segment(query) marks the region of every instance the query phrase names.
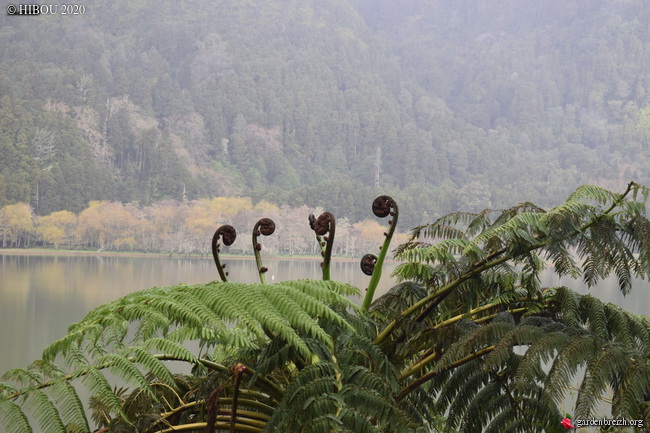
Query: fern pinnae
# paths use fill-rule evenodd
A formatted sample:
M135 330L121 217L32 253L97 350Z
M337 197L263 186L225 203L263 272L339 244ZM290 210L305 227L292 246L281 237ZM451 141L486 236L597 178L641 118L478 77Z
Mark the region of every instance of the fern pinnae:
M375 390L357 386L353 386L346 384L340 391L347 408L354 408L360 413L368 417L376 417L379 425L386 425L390 423L399 424L403 426L409 426L409 421L405 419L404 414L390 397L383 396Z
M499 340L504 335L514 328L514 324L510 321L499 320L495 319L489 324L484 326L478 327L475 331L470 333L455 343L446 351L438 362L435 367L435 371L441 371L460 359Z
M604 310L608 329L608 333L614 341L618 341L628 346L633 346L633 340L629 322L626 316L619 307L609 304L604 304Z
M301 279L303 280L282 281L281 285L289 286L301 292L308 294L313 297L333 305L350 306L355 305L345 297L361 295L359 289L349 284L333 281L326 281Z
M306 333L309 336L319 340L331 347L333 346L332 339L317 323L314 319L301 308L301 306L290 297L286 296L282 292L270 290L265 293L267 298L273 306L283 313L289 323L295 328Z
M615 391L612 403L612 415L619 417L626 417L634 419L638 419L643 418L642 407L646 397L650 391L650 366L647 359L634 359L628 368L623 372L620 385Z
M567 202L580 201L586 199L590 199L604 205L611 201L614 202L621 197L602 187L594 185L583 185L579 187L568 197Z
M491 418L512 404L512 403L502 391L497 382L490 382L476 393L464 410L463 417L459 431L469 433L481 433ZM513 416L518 416L517 410L514 410Z
M571 383L571 379L576 375L579 367L584 365L593 356L596 349L596 344L592 335L587 334L579 336L575 336L568 341L565 345L560 348L547 375L544 388L545 389L544 398L548 398L553 404L560 404L565 393Z
M10 380L15 382L23 386L36 385L40 384L43 380L43 376L41 372L36 369L33 369L29 367L25 369L12 369L6 372L0 379L5 380Z
M58 410L48 396L41 389L31 389L25 394L25 404L30 412L37 421L43 431L48 432L67 433L67 430L59 414Z
M562 321L570 327L575 328L579 327L581 323L580 301L578 295L573 291L563 286L548 291L547 300L556 300L559 304L559 310Z
M244 290L244 285L233 283L219 283L212 285L207 285L205 291L197 293L197 297L216 313L219 317L223 317L227 321L234 322L242 322L250 329L259 341L265 341L267 337L259 323L246 307L241 300L246 297ZM257 286L253 285L247 290L256 290Z
M191 287L181 292L173 293L171 297L175 298L186 307L193 312L198 319L199 323L199 327L209 326L223 332L226 328L221 317L218 315L197 298L197 293L205 290L200 286L198 287Z
M140 345L143 349L151 351L157 350L163 352L161 353L170 359L182 361L192 364L200 364L199 359L186 348L180 344L164 338L151 338L141 343ZM162 360L162 356L158 358Z
M11 384L7 382L0 382L0 398L7 398L7 396L14 394L18 392L18 388L12 384Z
M131 362L142 366L144 370L153 375L160 382L168 386L175 387L176 383L172 374L163 362L162 362L146 348L142 347L142 342L141 344L130 346L123 351L124 356L128 356Z
M447 428L450 429L458 428L461 424L464 416L465 416L467 408L470 405L473 398L489 381L488 375L481 373L472 374L463 384L462 388L459 389L454 399L449 406L447 418Z
M299 315L301 310L291 311L288 318L272 304L268 298L264 296L264 292L261 290L250 293L251 297L247 300L249 309L257 322L267 331L274 335L278 335L285 339L288 343L296 347L303 356L307 357L311 354L310 350L291 325L290 319L294 319L294 315ZM303 318L306 316L308 321L312 319L305 314ZM283 308L288 307L284 304Z
M498 369L511 356L513 348L522 345L529 345L542 337L544 333L539 327L520 324L501 338L490 353L483 360L485 368L492 369Z
M476 217L470 221L465 231L465 235L468 237L471 237L478 233L483 231L493 223L490 217L495 211L491 209L485 209L478 213Z
M645 356L650 356L650 323L647 317L629 314L627 314L626 317L629 328L634 341L635 346L639 352Z
M128 420L127 415L123 412L123 408L121 403L114 393L108 381L102 373L96 368L92 366L88 366L80 375L82 375L82 381L94 398L103 404L114 413L126 420Z
M151 398L156 399L155 395L150 387L149 382L136 366L131 359L116 353L110 353L98 360L97 364L100 368L104 366L108 366L108 369L114 374L122 379L126 383L130 385L134 385L146 392Z
M0 426L4 426L6 433L32 433L33 431L26 415L23 411L20 406L10 401L0 397Z
M315 298L307 294L303 293L292 287L281 284L277 284L266 290L272 295L282 294L284 299L288 299L308 315L310 319L315 318L321 318L329 322L345 328L350 331L354 331L353 327L339 314ZM353 303L350 307L354 311L357 307ZM346 309L349 304L344 303Z
M377 433L381 430L371 424L366 415L344 407L339 415L340 422L344 432L365 433ZM325 433L329 433L332 431L328 429Z
M590 295L581 296L580 303L581 309L586 312L588 319L588 326L591 331L603 339L607 339L608 337L607 321L604 304L597 298Z
M448 407L453 403L466 387L472 388L473 387L477 388L488 379L483 369L478 368L478 361L473 361L465 364L454 370L437 395L436 404L436 411L440 414L444 414Z
M348 365L342 368L343 375L342 382L346 383L345 387L358 387L366 389L371 389L385 397L389 397L391 393L390 385L381 377L364 366L358 365Z
M575 416L579 418L586 418L590 417L594 409L599 398L604 394L615 375L619 375L629 367L630 359L628 355L620 345L616 344L611 344L602 348L599 353L588 361L584 377L579 389L578 395L576 401L576 411Z
M79 433L84 432L89 432L90 428L88 422L82 402L75 388L71 385L69 381L64 378L58 380L49 388L48 393L54 402L58 405L60 414L62 419L66 425L77 425Z
M513 235L523 236L528 243L533 245L538 240L529 235L527 230L521 230L525 227L527 228L531 226L535 227L539 225L539 221L544 214L536 213L520 213L498 226L490 228L484 231L471 242L471 244L478 245L484 244L492 238L505 236L507 238L518 237Z
M185 298L184 296L179 299L178 294L171 294L167 296L157 296L150 299L149 306L168 315L173 323L179 324L183 324L195 327L199 327L203 324L200 316L185 303Z
M563 332L549 332L529 346L523 356L514 376L515 389L520 390L526 389L529 385L530 378L535 376L542 372L542 364L546 364L552 360L554 355L559 349L569 342L571 337Z

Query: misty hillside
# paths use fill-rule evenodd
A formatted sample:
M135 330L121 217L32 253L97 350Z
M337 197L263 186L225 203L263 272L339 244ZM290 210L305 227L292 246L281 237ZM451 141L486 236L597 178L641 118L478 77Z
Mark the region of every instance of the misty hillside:
M0 15L0 183L0 206L19 201L29 202L39 215L62 209L80 211L90 200L105 199L146 204L161 200L240 195L291 205L322 206L355 220L367 215L368 202L379 192L396 196L409 227L451 210L507 206L526 199L549 206L584 182L613 187L632 179L649 184L650 91L650 5L642 0L617 1L563 0L536 1L344 0L153 1L99 0L87 5L85 15L23 17Z

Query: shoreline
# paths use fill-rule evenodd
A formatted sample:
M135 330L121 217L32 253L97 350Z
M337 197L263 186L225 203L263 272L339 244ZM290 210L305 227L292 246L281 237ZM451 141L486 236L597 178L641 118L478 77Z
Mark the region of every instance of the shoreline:
M70 250L59 249L59 250L39 248L8 248L4 249L0 248L0 255L50 256L81 256L104 257L146 258L172 258L209 260L213 260L211 254L201 256L197 254L189 255L185 255L176 253L171 255L167 253L124 252L104 251L100 252L96 251ZM296 260L315 261L322 260L321 256L266 256L263 260ZM232 259L254 260L256 258L251 255L222 255L221 258ZM345 262L354 262L360 260L360 258L343 257L332 257L332 261ZM386 259L386 264L394 261L391 259Z

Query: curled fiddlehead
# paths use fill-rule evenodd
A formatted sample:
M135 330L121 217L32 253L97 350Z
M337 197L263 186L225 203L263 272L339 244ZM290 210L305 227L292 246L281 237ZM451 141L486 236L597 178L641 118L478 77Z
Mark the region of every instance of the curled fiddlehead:
M377 217L384 218L390 215L391 219L388 222L390 228L387 233L384 233L385 237L384 243L380 248L380 253L378 257L372 254L366 254L361 261L361 268L364 273L371 276L368 288L362 304L362 310L367 311L373 300L374 294L381 277L383 263L396 227L398 218L398 207L395 201L389 196L380 196L375 199L372 205L372 211Z
M329 212L324 212L317 218L312 214L309 215L310 226L316 234L317 241L321 250L321 254L323 258L323 262L321 264L323 275L323 280L330 280L330 265L335 233L335 216Z
M373 254L367 254L362 257L361 262L361 269L363 273L369 276L372 276L377 260L377 256Z
M224 245L228 246L233 244L236 238L236 230L231 225L221 225L215 232L212 239L212 252L215 263L222 281L226 282L227 280L228 272L224 271L226 264L221 264L219 257L220 248L219 239L221 237L223 241Z
M260 252L262 248L261 244L257 241L260 235L268 236L274 233L275 229L275 223L270 218L262 218L255 224L252 235L252 244L259 276L262 284L266 284L266 279L265 274L269 269L263 266Z

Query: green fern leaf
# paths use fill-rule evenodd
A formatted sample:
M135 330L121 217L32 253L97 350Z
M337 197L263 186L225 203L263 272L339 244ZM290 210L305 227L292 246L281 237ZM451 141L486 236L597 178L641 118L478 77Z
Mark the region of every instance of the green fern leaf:
M18 405L6 399L0 398L0 425L4 426L6 433L32 433L32 429L26 415Z
M67 433L66 428L59 414L59 412L47 395L42 391L38 389L31 389L25 396L25 401L28 409L33 416L37 421L42 429L47 432L60 433Z
M68 433L83 433L91 431L88 422L83 405L80 398L75 389L68 380L62 379L58 379L47 391L51 398L58 406L61 417L68 429Z

